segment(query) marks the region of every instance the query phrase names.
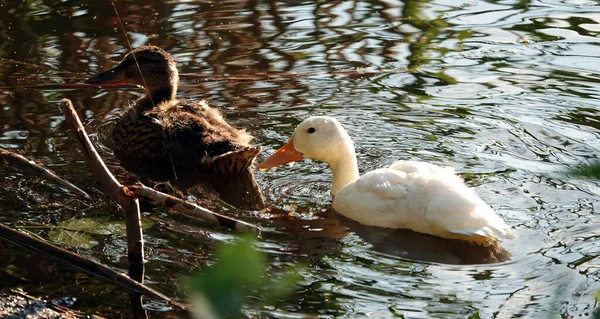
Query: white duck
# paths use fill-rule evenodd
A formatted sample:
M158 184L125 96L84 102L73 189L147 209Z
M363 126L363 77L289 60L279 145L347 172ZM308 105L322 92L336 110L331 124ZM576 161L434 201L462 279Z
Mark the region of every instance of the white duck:
M503 220L459 178L451 167L442 167L423 162L411 161L397 161L388 168L374 170L359 177L355 150L351 139L347 132L335 118L324 116L315 116L307 119L297 126L289 142L278 150L258 166L262 170L307 158L327 162L332 169L333 177L332 195L334 196L333 207L337 212L364 225L406 229L450 239L458 239L483 243L497 241L499 237L512 238L512 233Z

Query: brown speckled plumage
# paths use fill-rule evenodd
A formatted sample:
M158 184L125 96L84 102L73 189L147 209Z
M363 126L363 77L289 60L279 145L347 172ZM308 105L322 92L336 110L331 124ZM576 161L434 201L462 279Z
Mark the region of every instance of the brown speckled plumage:
M113 129L112 136L116 152L146 160L172 164L178 168L224 174L241 172L251 166L261 147L252 147L250 143L252 136L245 131L234 128L225 121L219 111L211 107L204 101L198 103L175 99L178 83L178 72L173 59L168 53L157 47L150 46L136 49L126 56L118 66L88 80L88 83L126 82L144 86L146 90L146 96L138 100L135 105L124 113Z

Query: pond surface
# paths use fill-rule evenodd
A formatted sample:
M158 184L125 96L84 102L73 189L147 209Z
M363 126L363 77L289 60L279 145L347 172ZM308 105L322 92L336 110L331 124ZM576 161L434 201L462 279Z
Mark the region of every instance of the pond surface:
M304 279L292 297L278 307L259 307L258 297L247 306L248 315L266 318L403 317L408 318L589 318L594 307L594 292L600 289L600 182L566 174L572 166L593 162L600 154L600 5L594 1L577 0L509 1L224 1L116 1L116 7L128 33L126 39L110 1L13 1L0 3L0 145L42 162L93 195L94 200L81 200L58 191L56 186L25 173L1 172L0 219L5 224L26 226L44 238L53 237L51 229L36 227L85 218L104 223L122 220L122 214L100 191L78 151L57 102L64 97L72 98L106 163L123 179L127 175L111 152L108 134L122 109L144 92L139 89L25 89L26 85L76 83L115 64L133 47L153 43L173 53L183 74L179 96L198 100L206 97L236 125L248 129L263 148L262 159L285 142L297 124L310 115L332 115L341 121L355 141L361 173L404 159L414 159L455 167L471 187L512 226L517 237L501 243L513 256L512 260L494 264L458 265L452 252L443 264L419 254L445 254L444 248L428 246L429 237L355 226L329 211L331 174L326 165L309 161L255 175L268 205L282 209L281 213L238 210L220 201L204 200L207 207L260 225L265 231L260 247L267 253L271 272L302 262ZM163 212L145 212L147 249L146 283L168 295L182 297L181 278L210 263L216 243L232 240L232 232L183 217L173 217ZM110 317L130 317L127 294L120 289L40 257L20 247L0 241L1 287L24 286L27 292L59 297L70 294L80 299L73 307L95 311ZM70 248L121 270L128 268L124 234L90 234L93 245ZM163 317L171 311L158 300L145 299L150 316Z

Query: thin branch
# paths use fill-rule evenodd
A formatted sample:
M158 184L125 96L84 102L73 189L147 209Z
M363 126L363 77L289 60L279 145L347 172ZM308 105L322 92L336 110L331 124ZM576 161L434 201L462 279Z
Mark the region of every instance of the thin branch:
M362 76L367 77L390 73L414 73L418 71L412 69L396 68L387 69L375 68L366 70L358 68L357 69L338 70L327 73L300 73L278 72L261 72L250 74L231 75L217 74L199 74L195 73L181 74L181 79L188 81L239 81L244 81L253 82L257 81L266 82L278 82L293 79L331 75L350 76L348 77ZM52 84L12 85L13 86L0 86L0 90L28 89L32 88L44 90L55 89L90 88L114 88L118 89L135 88L136 85L116 83L95 84L73 83L54 83ZM182 83L179 87L186 88L194 88L193 84ZM82 80L82 78L71 78L70 80ZM40 80L36 76L32 80ZM24 76L19 76L20 80Z
M0 237L31 250L38 252L59 262L70 267L72 267L89 274L98 277L129 290L147 295L152 295L157 297L181 308L186 310L186 306L174 300L151 288L128 277L124 274L114 270L98 262L51 244L20 231L15 230L10 227L0 224Z
M136 88L137 86L129 84L114 83L100 84L93 84L71 83L59 83L57 84L42 84L22 85L4 86L0 86L0 90L28 89L50 90L63 89L79 89L83 88L85 89L108 88L127 89Z
M139 204L138 200L125 195L122 190L122 186L108 170L105 164L95 149L88 136L70 100L68 99L61 99L61 105L62 109L68 123L77 140L85 161L104 190L114 201L118 203L125 212L125 216L130 270L143 265L144 256L142 231Z
M5 149L0 148L0 157L2 165L11 168L19 167L38 176L54 182L83 197L89 200L90 196L86 192L70 182L60 177L50 170L19 154L14 153Z
M178 198L155 190L140 184L137 185L127 186L125 192L129 196L133 196L144 199L150 202L164 206L188 216L199 218L207 222L227 227L240 232L251 232L260 235L260 229L258 226L242 221L237 220L221 215L189 202Z

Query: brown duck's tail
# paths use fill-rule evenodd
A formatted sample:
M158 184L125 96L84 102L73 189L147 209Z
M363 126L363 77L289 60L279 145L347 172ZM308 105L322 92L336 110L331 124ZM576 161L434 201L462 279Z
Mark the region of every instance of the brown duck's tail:
M207 186L207 189L201 192L206 196L206 190L214 190L223 201L240 209L247 210L262 210L265 206L264 198L254 177L254 173L252 169L248 169L238 174L204 174L200 177L203 184Z
M251 167L257 155L263 147L251 147L236 151L229 152L213 157L206 156L201 160L201 165L206 167L210 171L214 173L225 174L238 174L246 170Z

